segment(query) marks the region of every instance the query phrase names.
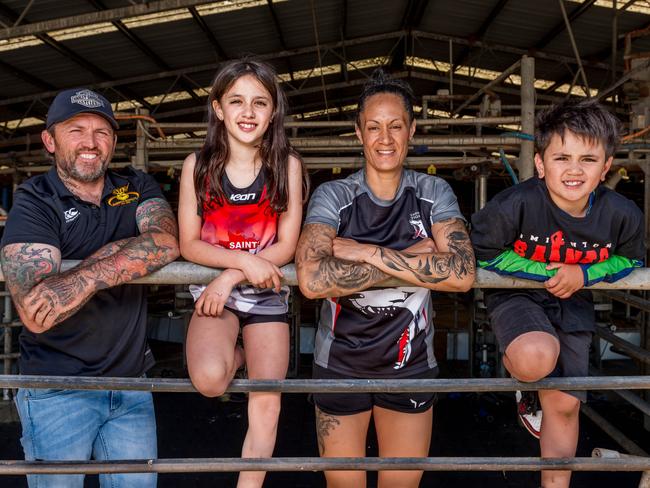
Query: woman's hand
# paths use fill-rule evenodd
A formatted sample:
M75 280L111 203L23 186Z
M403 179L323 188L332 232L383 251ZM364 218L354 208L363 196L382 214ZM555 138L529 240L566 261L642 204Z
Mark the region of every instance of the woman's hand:
M337 237L332 240L332 250L333 256L339 259L345 260L353 262L364 263L377 250L377 246L359 243L352 239L351 239Z
M244 274L249 283L258 288L271 288L278 292L281 290L281 280L284 276L279 267L264 258L248 253L241 253L245 255L243 264L240 269Z
M228 298L236 282L231 277L229 271L225 270L207 286L195 304L195 310L198 316L204 316L217 317L221 315Z
M414 254L429 254L434 252L438 252L437 246L436 246L434 241L430 238L426 238L418 240L415 244L413 244L402 251Z

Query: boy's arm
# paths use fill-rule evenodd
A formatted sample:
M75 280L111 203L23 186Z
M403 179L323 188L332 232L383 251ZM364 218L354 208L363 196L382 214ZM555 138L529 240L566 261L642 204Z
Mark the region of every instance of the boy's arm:
M554 276L558 271L554 269L547 269L547 263L540 262L531 260L521 256L511 249L507 249L493 259L485 260L477 260L479 267L504 275L511 276L543 282Z

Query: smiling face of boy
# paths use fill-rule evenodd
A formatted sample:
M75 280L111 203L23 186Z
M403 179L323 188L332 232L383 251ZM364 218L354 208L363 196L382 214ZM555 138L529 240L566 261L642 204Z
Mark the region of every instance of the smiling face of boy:
M588 139L565 129L564 138L557 134L553 135L549 144L541 155L538 152L535 156L535 164L540 178L544 179L551 198L557 206L574 217L585 217L590 194L605 177L612 164L613 157L606 158L605 149L601 141Z

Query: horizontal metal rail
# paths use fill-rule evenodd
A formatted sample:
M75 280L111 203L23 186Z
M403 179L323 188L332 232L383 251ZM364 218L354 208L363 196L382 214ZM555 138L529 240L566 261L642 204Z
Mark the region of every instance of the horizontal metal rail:
M192 284L208 284L220 274L221 270L183 261L175 261L153 273L137 280L132 281L133 284L171 284L175 285ZM487 270L479 269L477 273L477 278L472 287L477 288L510 288L514 289L543 288L543 283L534 281L502 276ZM603 290L626 289L650 290L650 268L642 268L634 271L628 276L613 283L600 282L594 285L589 289ZM295 264L289 264L281 268L284 275L283 284L297 286ZM397 279L391 279L381 283L385 286L415 286ZM66 260L62 264L62 270L67 270L77 265L80 261ZM0 281L4 281L4 277L0 271Z
M646 312L650 312L650 301L637 296L628 294L624 292L618 291L609 291L604 295L612 299L632 306Z
M598 325L595 330L596 335L615 346L618 349L624 354L630 357L646 364L650 364L650 352L622 338L617 336L607 328Z
M485 117L449 118L423 118L415 120L417 126L476 125L488 125L517 124L521 122L521 115L515 116ZM284 123L284 128L354 128L355 124L355 120L333 120L329 121L315 120L303 120L287 118ZM190 129L195 130L207 130L207 123L203 122L157 122L148 125L153 128L172 129L186 130Z
M650 389L650 376L605 376L601 377L580 377L546 378L534 383L523 383L510 378L465 378L443 379L345 379L327 380L305 379L263 380L233 380L226 392L263 392L308 393L320 392L327 393L362 393L385 392L393 393L416 392L491 392L524 390L528 391L541 390L627 390ZM196 391L189 380L184 378L129 378L65 376L0 375L0 388L36 388L90 390L129 390L184 393Z
M601 456L596 454L593 458L557 458L553 459L532 457L438 457L412 458L316 458L312 457L298 458L248 458L244 459L222 458L204 458L156 459L101 461L36 461L6 460L0 461L0 475L53 474L151 473L199 473L257 471L271 471L298 472L336 470L356 471L419 470L436 472L445 471L526 471L555 470L627 472L649 471L650 466L650 458L624 455L614 456Z
M399 470L448 471L530 471L551 470L636 472L650 470L650 458L641 457L609 458L550 458L528 457L455 457L395 458L336 458L293 457L289 458L208 458L162 459L111 461L0 461L0 475L56 474L146 473L227 472L250 471L287 471L302 472L331 470L370 471Z

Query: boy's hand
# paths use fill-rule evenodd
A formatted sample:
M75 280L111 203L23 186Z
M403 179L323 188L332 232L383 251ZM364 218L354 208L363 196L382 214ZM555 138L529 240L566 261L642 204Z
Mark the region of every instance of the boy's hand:
M544 283L547 290L556 297L563 299L569 298L572 294L584 287L584 277L583 272L580 266L576 264L555 263L551 263L545 267L548 270L558 269L557 274Z

